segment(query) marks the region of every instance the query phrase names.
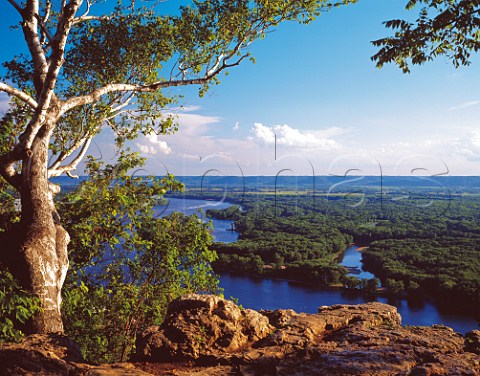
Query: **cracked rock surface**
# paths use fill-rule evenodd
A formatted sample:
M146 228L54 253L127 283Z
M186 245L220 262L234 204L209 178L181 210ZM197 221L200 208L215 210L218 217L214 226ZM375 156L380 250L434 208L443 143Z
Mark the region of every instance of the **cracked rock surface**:
M216 296L191 294L180 298L170 304L167 315L162 325L147 328L137 338L135 362L95 366L84 363L77 346L64 335L31 335L20 343L0 345L0 375L77 375L81 376L122 375L131 376L158 375L197 376L252 375L300 376L309 375L410 375L414 376L453 375L480 375L480 331L473 330L464 336L443 325L427 327L401 326L401 318L395 307L375 302L357 305L337 305L319 308L318 314L297 313L292 310L258 311L240 308L232 302Z

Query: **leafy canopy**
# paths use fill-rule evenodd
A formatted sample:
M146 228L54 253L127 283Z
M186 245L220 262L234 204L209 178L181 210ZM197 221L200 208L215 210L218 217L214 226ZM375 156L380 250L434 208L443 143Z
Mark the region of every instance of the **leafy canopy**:
M62 310L66 333L79 343L86 358L94 362L125 361L133 348L136 333L150 325L160 324L170 301L185 293L202 292L219 293L218 278L211 269L211 264L218 256L210 248L212 241L209 224L203 223L194 215L189 217L176 213L164 218L160 217L155 206L162 195L168 190L181 190L181 185L168 176L162 179L151 177L139 177L129 172L141 167L144 160L134 153L122 152L114 165L107 165L90 158L88 165L90 179L81 183L79 187L64 198L59 206L73 243L69 255L71 263L64 290L64 301Z
M91 141L103 127L109 127L114 131L118 145L141 134L168 133L177 130L171 108L179 99L170 89L185 85L198 85L201 95L213 84L218 83L220 74L250 58L249 45L286 20L308 23L332 7L355 2L357 0L340 0L332 2L324 0L192 0L185 6L180 6L178 14L162 14L162 1L154 6L148 1L121 1L102 4L72 0L62 3L32 0L19 4L10 0L23 19L22 29L30 54L20 54L10 61L3 62L5 74L0 77L0 91L6 92L12 99L10 108L0 121L2 146L0 150L0 172L5 179L18 188L18 175L13 168L22 161L25 150L31 149L34 140L48 135L51 157L48 169L49 177L72 172L85 155Z
M417 6L422 6L415 22L408 22L404 20L397 19L386 21L384 26L395 31L393 36L380 39L372 42L374 46L380 47L379 51L371 58L380 69L386 63L395 63L406 73L410 72L410 64L419 65L432 60L440 56L444 56L451 61L455 67L471 64L471 55L480 49L480 1L476 0L410 0L406 7L409 11Z

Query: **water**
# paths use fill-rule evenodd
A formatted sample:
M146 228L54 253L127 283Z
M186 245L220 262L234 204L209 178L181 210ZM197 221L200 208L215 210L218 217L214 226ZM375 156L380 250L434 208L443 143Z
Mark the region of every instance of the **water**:
M286 309L290 308L298 312L316 313L318 308L323 305L344 304L361 304L369 300L359 294L346 291L340 288L329 288L319 287L281 280L274 280L266 278L254 278L222 273L220 277L220 285L224 290L225 297L235 297L245 308L260 309ZM451 311L440 310L433 302L413 302L403 299L391 300L380 296L377 301L390 304L396 306L402 317L402 324L411 325L429 326L433 324L444 324L463 334L479 327L472 315ZM168 206L157 207L157 214L164 216L179 210L187 215L198 213L199 208L206 210L211 208L220 209L228 207L230 203L201 200L177 199L170 198ZM239 233L229 231L232 221L219 220L213 219L214 229L212 233L217 241L226 243L236 241ZM356 267L360 270L360 274L351 274L360 278L374 278L373 274L363 271L360 252L357 247L350 247L345 253L341 265L352 267ZM201 214L196 214L204 220L210 220Z
M367 279L375 278L374 274L363 270L362 255L359 247L353 246L345 250L344 256L340 264L340 265L344 266L348 268L355 268L358 272L353 273L349 273L349 275L362 279L364 278Z
M316 313L319 306L338 304L361 304L369 300L359 294L346 291L340 288L324 288L305 285L288 281L246 277L223 273L220 277L220 285L224 290L224 296L237 298L242 307L256 309L284 309L291 308L297 312ZM380 296L377 301L390 304L396 306L402 317L403 325L429 326L433 324L444 324L463 334L471 330L480 328L472 315L453 312L440 311L438 307L431 302L409 302L405 299L397 300L390 300Z
M156 212L155 214L159 216L167 216L175 211L183 213L186 215L196 214L202 221L211 221L213 226L212 234L215 241L227 243L236 241L238 238L238 233L234 231L229 231L234 221L228 220L222 220L207 218L205 214L206 210L211 209L222 209L227 208L232 205L226 202L222 202L205 200L174 198L168 198L168 203L165 205L155 207Z

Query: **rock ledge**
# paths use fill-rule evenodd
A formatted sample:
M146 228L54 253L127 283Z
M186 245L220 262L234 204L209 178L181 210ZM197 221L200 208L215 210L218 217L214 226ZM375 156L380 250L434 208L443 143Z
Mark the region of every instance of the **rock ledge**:
M401 318L395 307L375 302L358 305L337 305L319 308L318 314L297 313L292 310L258 311L240 308L232 302L216 296L191 294L180 298L170 304L164 323L160 326L149 327L137 337L136 363L95 366L84 364L77 346L64 335L38 335L27 337L21 344L0 345L0 375L72 375L77 376L123 375L127 376L158 375L198 376L249 375L303 376L314 375L400 375L422 376L435 375L480 375L480 330L469 332L465 337L442 325L427 327L401 327Z

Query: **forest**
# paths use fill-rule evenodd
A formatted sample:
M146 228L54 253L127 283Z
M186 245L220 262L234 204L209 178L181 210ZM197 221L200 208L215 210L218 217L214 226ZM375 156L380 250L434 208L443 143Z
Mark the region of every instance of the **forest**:
M404 195L402 199L387 199L388 193L406 191L405 187L392 188L383 196L373 193L352 194L346 193L328 197L324 193L294 195L283 192L275 194L244 194L240 199L234 195L229 198L236 204L225 210L208 210L207 214L214 218L234 220L236 228L240 235L237 242L228 244L214 243L213 247L220 256L214 264L215 270L254 275L292 279L321 286L340 284L349 289L367 289L366 282L347 275L347 271L337 264L350 243L366 247L363 253L364 267L375 274L381 281L384 293L393 296L406 296L414 298L432 297L442 304L461 304L478 315L480 307L480 196L475 193L434 194L431 189L415 189L409 186L409 193ZM191 191L186 197L199 196L198 192ZM210 197L215 196L214 192L202 192Z

